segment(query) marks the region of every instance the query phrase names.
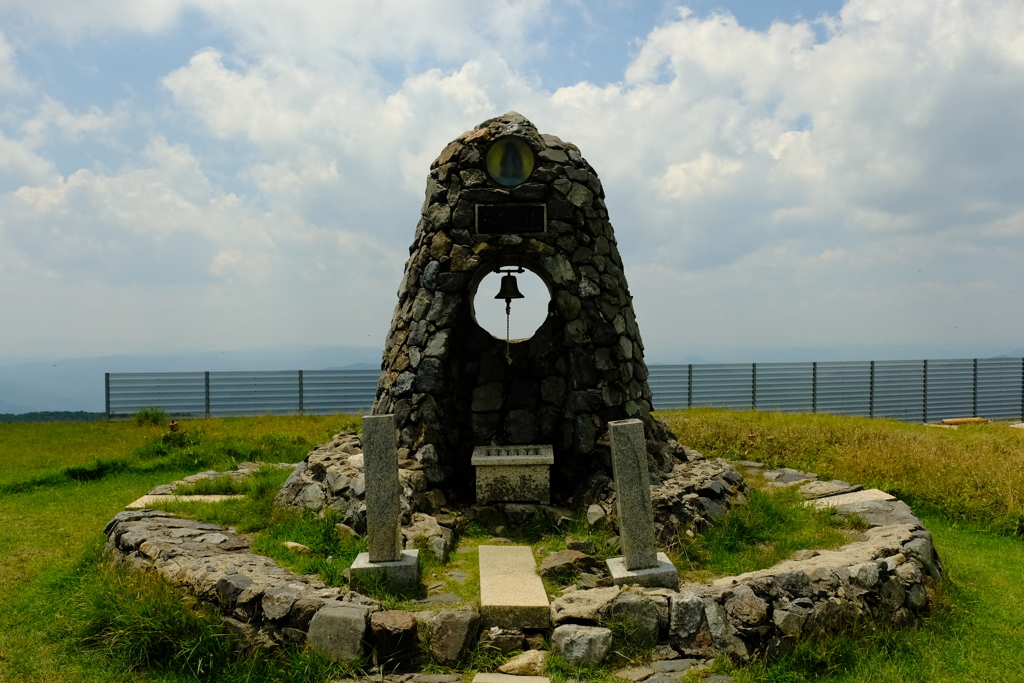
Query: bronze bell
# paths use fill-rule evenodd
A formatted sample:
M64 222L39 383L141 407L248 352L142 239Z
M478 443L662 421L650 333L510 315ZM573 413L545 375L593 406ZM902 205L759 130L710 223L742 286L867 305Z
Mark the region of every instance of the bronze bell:
M497 299L505 299L507 303L512 299L519 299L525 297L518 289L516 276L512 274L506 274L501 277L500 289L498 293L494 298Z

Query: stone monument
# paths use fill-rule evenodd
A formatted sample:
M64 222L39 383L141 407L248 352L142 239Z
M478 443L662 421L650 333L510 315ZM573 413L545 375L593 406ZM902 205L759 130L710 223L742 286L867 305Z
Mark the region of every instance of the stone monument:
M670 471L676 459L685 460L682 448L664 425L651 417L651 397L641 338L599 178L576 146L551 135L543 135L522 115L511 112L483 123L448 144L431 166L423 206L398 294L398 301L386 341L373 414L395 414L400 458L413 457L422 463L429 483L441 486L450 500L469 502L474 489L471 459L475 446L553 445L552 492L564 499L591 475L612 468L606 428L610 420L640 419L649 463L655 470ZM482 279L500 268L529 270L543 281L550 296L547 317L531 338L510 341L493 336L477 324L473 302Z
M359 554L351 567L352 580L357 583L372 577L381 576L395 588L409 588L419 583L418 562L418 550L402 550L401 505L397 459L395 420L394 415L375 415L362 417L362 441L363 449L368 552Z
M609 422L614 475L616 486L616 501L623 557L609 558L606 562L615 585L634 583L644 586L656 586L677 590L679 583L678 571L664 553L656 551L653 512L650 493L650 481L645 452L643 423L638 419Z

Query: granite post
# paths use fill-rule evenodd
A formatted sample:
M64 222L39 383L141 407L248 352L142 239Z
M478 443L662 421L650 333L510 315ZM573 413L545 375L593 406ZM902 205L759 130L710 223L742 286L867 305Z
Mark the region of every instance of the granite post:
M368 415L362 418L362 435L364 470L366 489L365 496L368 552L359 554L351 567L351 574L353 582L381 576L396 589L409 588L419 583L418 550L402 550L400 492L398 473L395 422L394 414Z
M381 415L367 415L362 417L362 440L366 489L365 494L369 562L389 562L398 561L402 555L400 498L394 414Z
M659 586L674 589L678 588L678 573L665 554L655 550L654 520L650 492L650 484L645 437L644 423L638 419L612 421L608 423L614 476L616 487L616 501L620 530L620 543L623 550L623 557L608 559L607 564L615 585L634 583L646 586Z

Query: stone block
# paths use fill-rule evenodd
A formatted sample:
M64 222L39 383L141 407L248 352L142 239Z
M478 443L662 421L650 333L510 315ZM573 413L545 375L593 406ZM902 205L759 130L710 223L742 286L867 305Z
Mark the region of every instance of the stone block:
M602 623L607 624L617 622L625 626L626 638L630 641L643 647L653 647L658 641L661 620L657 605L651 597L639 595L631 592L623 591L602 611Z
M322 652L335 661L345 663L353 661L364 654L364 641L368 620L368 610L363 607L339 604L325 606L317 611L310 622L307 636L307 640L311 647Z
M886 501L895 500L895 497L878 489L869 489L865 490L820 498L807 501L805 505L820 508L837 507L848 504L869 501Z
M212 494L208 495L184 495L180 496L170 495L145 495L128 504L125 509L132 510L144 509L155 503L172 502L220 502L226 500L243 499L244 495L219 495Z
M800 486L799 489L801 496L807 500L828 497L857 491L861 487L856 487L841 481L835 480L833 481L812 481Z
M368 558L371 563L402 562L401 521L401 493L398 475L395 423L394 414L384 415L367 415L362 418L363 433L362 438L365 479L367 483L365 494L367 521Z
M556 598L551 606L552 619L556 624L566 621L599 622L601 618L601 611L620 594L621 590L615 586L585 590L574 591Z
M505 446L501 447L483 446L475 448L471 461L476 470L477 503L482 504L493 502L534 502L550 504L550 468L554 461L552 445L531 445L526 446Z
M611 648L613 638L611 630L602 627L586 626L575 624L564 624L553 630L551 638L552 648L555 654L561 655L566 662L572 666L585 667L596 667L601 663Z
M416 586L419 582L419 567L418 558L419 550L415 549L403 550L399 561L379 562L372 562L369 557L369 553L361 553L357 556L350 569L352 582L358 584L374 580L381 577L392 587L398 589L407 589Z
M531 649L511 659L498 667L499 672L512 675L521 676L538 676L542 675L547 663L548 652L544 650L535 650Z
M661 587L676 590L679 585L679 572L663 552L656 552L657 566L641 569L629 570L624 557L609 558L606 562L609 572L615 585L635 584L646 587Z
M621 544L626 570L632 572L649 569L665 570L655 549L654 521L650 493L650 479L643 422L638 419L614 421L608 423L611 445L613 468L617 494L616 501L619 519ZM643 585L663 585L659 583Z
M439 663L447 665L452 665L458 662L474 645L480 628L480 615L475 612L468 611L442 610L432 621L432 632L429 645L432 654Z
M844 504L837 508L837 515L841 518L856 515L873 527L881 527L895 525L919 526L921 522L905 502L897 500L878 500Z
M482 634L480 640L485 649L499 652L503 654L507 654L524 649L525 638L523 632L517 629L502 629L496 625L485 630Z
M496 546L480 545L479 549L480 589L481 615L487 627L495 626L512 629L546 629L550 623L549 602L542 582L536 571L536 566L532 551L528 546Z
M409 658L416 654L418 641L417 636L417 622L412 613L396 610L372 613L370 620L370 628L373 638L377 659L380 663L392 663L397 660Z

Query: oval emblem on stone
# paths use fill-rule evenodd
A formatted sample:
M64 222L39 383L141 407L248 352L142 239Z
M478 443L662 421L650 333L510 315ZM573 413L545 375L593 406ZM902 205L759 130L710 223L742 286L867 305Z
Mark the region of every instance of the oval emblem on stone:
M521 184L530 176L534 168L535 160L534 152L528 143L517 137L503 137L493 142L488 149L486 155L486 164L487 172L494 181L503 186L509 187Z

